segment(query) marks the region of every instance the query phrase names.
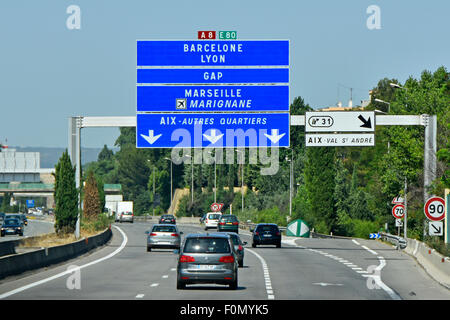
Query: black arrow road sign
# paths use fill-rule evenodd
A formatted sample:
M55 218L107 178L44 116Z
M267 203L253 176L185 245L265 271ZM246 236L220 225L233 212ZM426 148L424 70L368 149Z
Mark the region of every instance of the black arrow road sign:
M434 224L431 224L431 225L435 231L433 232L436 233L440 234L441 232L441 227L437 228L436 227Z
M364 123L359 127L368 128L372 128L371 120L370 116L367 121L361 114L360 116L359 114L358 119L362 121Z

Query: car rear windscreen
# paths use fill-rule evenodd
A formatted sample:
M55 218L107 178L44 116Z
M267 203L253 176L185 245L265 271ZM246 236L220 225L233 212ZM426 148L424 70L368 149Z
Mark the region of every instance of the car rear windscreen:
M152 232L175 232L177 231L175 226L171 226L170 225L166 226L154 226L152 230Z
M216 220L220 218L222 216L219 214L210 214L210 215L206 217L211 220Z
M279 232L279 230L277 226L273 225L261 225L263 226L258 226L256 230L258 232L268 232L275 233Z
M228 239L224 238L187 238L185 244L183 252L186 253L230 253L230 248L229 244Z
M235 216L222 216L220 219L221 221L226 222L235 222L237 221L237 217Z

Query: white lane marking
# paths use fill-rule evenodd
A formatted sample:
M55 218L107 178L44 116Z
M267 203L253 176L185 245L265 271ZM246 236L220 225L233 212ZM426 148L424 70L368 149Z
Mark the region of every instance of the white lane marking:
M169 277L169 275L163 275L162 278L166 278L165 279Z
M273 293L273 290L271 282L269 270L266 262L264 259L264 258L254 251L250 249L245 249L255 255L260 261L262 265L264 273L264 277L266 289L268 297L268 299L272 300L276 298L275 297Z
M352 243L353 242L358 245L360 245L360 243L354 239L352 239Z
M170 271L176 271L176 268L171 268Z
M361 247L365 249L374 255L377 255L378 253L374 251L363 245Z
M15 294L45 283L64 276L73 273L73 269L70 269L50 277L43 279L21 287L5 293L0 294L0 299L3 299ZM78 270L98 263L108 259L114 256L124 249L127 243L128 239L125 233L117 226L112 226L119 230L123 237L123 240L120 246L113 252L106 256L86 264L79 267Z
M159 283L154 283L149 286L151 287L155 287L159 286Z
M144 297L146 295L142 294L138 294L137 296L136 294L136 298L140 299Z

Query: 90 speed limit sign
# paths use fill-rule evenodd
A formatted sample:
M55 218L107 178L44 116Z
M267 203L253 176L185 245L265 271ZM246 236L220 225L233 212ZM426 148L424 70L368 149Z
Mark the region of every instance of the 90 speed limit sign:
M397 204L392 208L392 212L393 216L397 219L402 219L404 217L405 211L405 206L402 204Z
M426 201L424 208L424 212L427 218L432 221L441 221L445 216L445 202L443 198L437 197L432 197Z

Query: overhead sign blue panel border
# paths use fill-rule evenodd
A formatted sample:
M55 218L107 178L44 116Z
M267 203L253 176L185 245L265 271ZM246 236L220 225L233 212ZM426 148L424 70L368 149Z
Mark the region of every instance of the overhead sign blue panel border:
M289 40L137 40L137 66L289 66Z
M201 148L270 147L289 147L290 117L289 113L182 113L161 114L151 113L137 114L136 143L136 148Z
M257 111L289 111L289 85L265 86L250 86L246 85L236 86L210 86L206 85L200 86L195 85L183 86L137 86L137 112L198 112L203 111L234 112L238 111L242 112Z

